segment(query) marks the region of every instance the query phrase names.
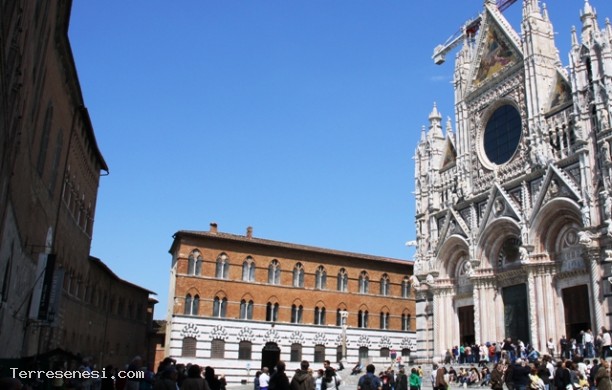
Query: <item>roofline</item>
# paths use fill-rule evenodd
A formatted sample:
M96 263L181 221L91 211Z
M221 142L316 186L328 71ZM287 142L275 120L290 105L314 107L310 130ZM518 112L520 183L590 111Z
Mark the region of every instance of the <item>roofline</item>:
M84 120L86 126L86 130L89 140L100 165L100 169L109 174L109 168L102 154L97 142L89 113L85 105L77 69L69 37L69 28L72 9L72 0L67 0L67 5L65 8L65 15L61 15L63 19L59 18L63 25L57 27L62 30L60 35L63 40L63 46L67 59L65 63L73 77L69 77L66 79L74 83L74 92L76 93L77 107Z
M215 233L207 231L197 231L179 230L173 235L174 241L169 251L172 255L178 239L191 237L196 238L204 238L244 243L269 247L278 247L295 250L302 251L314 252L328 255L350 257L373 261L380 261L405 265L414 266L414 261L365 254L338 250L324 248L313 246L283 242L279 241L257 238L249 238L245 236L219 232Z
M158 295L155 292L125 280L116 275L107 265L98 258L90 255L89 260L99 265L105 272L111 276L114 280L135 288L139 289L148 293L149 294Z

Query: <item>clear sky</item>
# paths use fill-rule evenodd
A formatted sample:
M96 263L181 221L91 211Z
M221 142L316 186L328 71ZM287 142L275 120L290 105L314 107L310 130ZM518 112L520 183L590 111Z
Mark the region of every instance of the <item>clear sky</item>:
M172 236L177 230L209 230L209 222L217 222L221 232L244 234L247 226L253 226L254 237L408 260L413 252L404 242L414 239L414 150L435 101L443 116L454 119L452 79L455 50L441 67L431 61L432 49L456 32L467 19L477 16L484 0L261 0L109 1L74 0L69 33L83 93L100 148L110 168L110 176L101 177L91 253L107 264L118 276L156 292L160 301L156 308L155 318L166 318ZM550 0L549 11L563 62L566 66L572 24L581 27L579 15L585 0ZM607 16L612 17L612 1L590 0L598 12L601 26ZM518 30L522 0L517 1L505 14Z

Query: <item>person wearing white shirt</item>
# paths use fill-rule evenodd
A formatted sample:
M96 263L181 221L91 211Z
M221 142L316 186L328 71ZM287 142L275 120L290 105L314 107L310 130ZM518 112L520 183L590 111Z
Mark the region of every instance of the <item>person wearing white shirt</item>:
M268 390L270 377L269 374L269 369L266 367L264 367L261 374L259 378L260 390Z
M602 356L604 359L608 357L610 353L610 348L612 344L612 337L611 337L609 332L608 331L605 327L601 327L602 335Z
M590 329L589 329L584 333L583 340L585 348L585 357L588 358L593 358L594 356L594 340L593 335Z

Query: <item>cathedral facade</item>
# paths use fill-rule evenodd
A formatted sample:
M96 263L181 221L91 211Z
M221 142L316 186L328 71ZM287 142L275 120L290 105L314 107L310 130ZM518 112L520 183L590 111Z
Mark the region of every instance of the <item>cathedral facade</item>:
M417 288L417 354L423 361L442 356L445 350L461 343L498 342L509 337L520 340L546 352L546 341L551 338L557 342L562 336L577 337L581 330L592 329L594 334L611 325L610 282L612 259L612 162L610 154L612 99L612 27L609 21L600 28L594 7L586 0L580 13L581 27L573 30L569 67L563 67L554 40L554 31L546 9L535 0L523 0L521 35L514 30L493 1L487 0L479 17L467 24L463 36L463 45L456 57L454 79L456 129L449 123L442 125L442 117L435 106L429 117L429 129L423 129L415 155L415 177L417 246L414 271L420 282Z

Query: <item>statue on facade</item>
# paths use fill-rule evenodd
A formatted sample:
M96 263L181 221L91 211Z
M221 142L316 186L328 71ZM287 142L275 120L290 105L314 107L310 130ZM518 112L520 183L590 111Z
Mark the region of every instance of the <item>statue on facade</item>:
M612 198L609 193L604 193L605 198L604 203L604 216L606 223L611 224L612 222Z
M520 246L518 250L519 250L519 258L521 262L526 261L528 261L529 257L529 253L528 251L524 246Z
M471 262L469 260L464 263L463 268L464 275L468 276L472 276L474 272Z
M610 151L610 147L608 141L604 141L601 147L601 155L605 163L609 163L612 162Z
M606 107L605 107L601 109L601 120L600 118L601 124L601 130L604 130L609 128L610 126L609 114ZM603 143L607 145L607 141ZM608 157L609 159L609 154Z
M579 231L578 234L579 244L587 246L591 244L593 235L590 232L586 231Z
M410 276L409 281L413 289L418 290L420 287L420 282L416 276L414 274Z

